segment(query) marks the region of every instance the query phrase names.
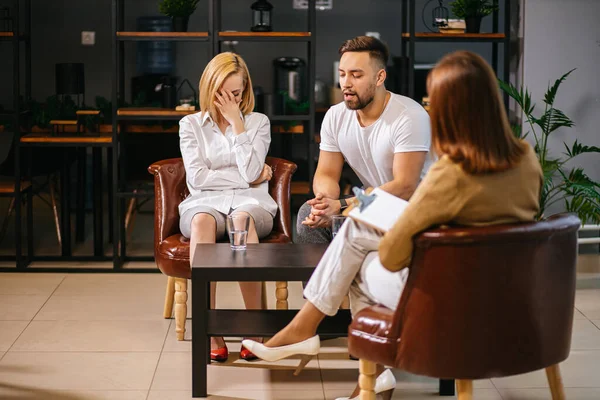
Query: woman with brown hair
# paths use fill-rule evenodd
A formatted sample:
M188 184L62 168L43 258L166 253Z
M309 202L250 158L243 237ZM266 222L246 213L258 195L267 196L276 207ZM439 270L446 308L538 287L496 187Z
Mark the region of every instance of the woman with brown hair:
M307 302L289 324L264 345L247 340L242 343L257 356L268 361L274 361L296 354L303 355L299 370L319 351L320 345L316 330L323 318L336 313L345 295L349 292L353 315L368 305L381 304L391 309L397 307L407 276L413 248L412 240L415 235L431 227L446 224L476 226L532 221L539 211L539 198L542 182L542 172L534 151L526 142L516 139L511 132L494 73L485 60L471 52L462 51L446 55L432 71L428 79L433 148L440 158L430 169L411 198L407 207L391 229L384 235L350 219L343 226L325 253L304 291ZM375 391L389 399L395 386L395 379L388 369L378 376Z

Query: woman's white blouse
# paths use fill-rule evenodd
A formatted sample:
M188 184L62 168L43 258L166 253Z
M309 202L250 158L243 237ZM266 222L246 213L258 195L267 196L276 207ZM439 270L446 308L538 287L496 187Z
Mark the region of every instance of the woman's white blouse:
M275 217L278 207L269 194L267 181L257 185L248 184L258 179L262 171L271 140L269 119L263 114L251 113L243 117L245 132L235 136L230 125L223 134L208 113L199 112L185 117L179 122L180 147L186 172L186 182L190 195L179 206L180 215L193 208L201 205L211 207L227 215L229 211L243 205L258 205Z

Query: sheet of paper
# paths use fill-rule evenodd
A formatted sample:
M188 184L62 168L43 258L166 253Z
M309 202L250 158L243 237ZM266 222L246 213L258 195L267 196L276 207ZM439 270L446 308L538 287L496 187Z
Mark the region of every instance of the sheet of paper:
M358 206L350 211L349 216L356 220L364 223L374 228L383 232L387 232L394 224L400 215L402 214L409 203L402 199L386 192L376 187L370 195L376 195L375 199L362 213Z

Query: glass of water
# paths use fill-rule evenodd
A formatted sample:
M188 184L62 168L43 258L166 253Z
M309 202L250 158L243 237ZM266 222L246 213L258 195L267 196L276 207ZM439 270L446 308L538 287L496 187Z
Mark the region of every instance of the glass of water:
M336 215L332 216L332 233L334 239L335 237L341 228L346 219L346 216L342 215Z
M227 221L230 240L231 250L245 250L247 246L247 238L249 227L250 217L245 214L232 214L234 215L229 215Z

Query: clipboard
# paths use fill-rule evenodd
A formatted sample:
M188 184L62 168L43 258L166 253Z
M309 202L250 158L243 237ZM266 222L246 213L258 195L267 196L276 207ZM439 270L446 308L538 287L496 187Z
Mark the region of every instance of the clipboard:
M343 213L344 216L349 217L374 229L382 233L386 233L394 224L410 203L379 188L369 188L365 190L356 187L352 189L356 196L352 203Z

